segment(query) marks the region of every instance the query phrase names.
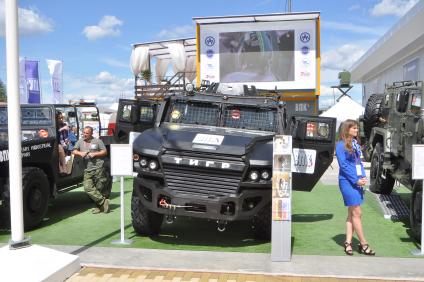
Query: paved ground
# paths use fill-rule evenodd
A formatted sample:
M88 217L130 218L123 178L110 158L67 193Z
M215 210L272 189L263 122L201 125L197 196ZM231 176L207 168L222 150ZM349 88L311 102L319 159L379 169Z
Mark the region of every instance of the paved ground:
M269 281L271 282L282 281L305 282L327 281L331 282L344 281L344 282L349 281L378 282L383 280L369 279L365 280L337 278L321 277L288 276L255 274L235 273L200 272L186 271L174 271L152 270L121 269L85 267L84 269L70 278L67 282L98 281L142 281L149 282L158 281L169 282L174 281L201 282L205 281L212 282L224 281L241 282ZM396 280L400 282L405 280Z
M165 250L122 248L83 247L73 246L48 246L54 249L78 255L83 266L114 268L193 272L209 272L289 276L346 278L363 279L407 280L424 281L424 260L420 258L392 258L368 257L355 253L353 257L343 256L309 256L295 255L290 262L271 262L270 254L254 253L191 251Z

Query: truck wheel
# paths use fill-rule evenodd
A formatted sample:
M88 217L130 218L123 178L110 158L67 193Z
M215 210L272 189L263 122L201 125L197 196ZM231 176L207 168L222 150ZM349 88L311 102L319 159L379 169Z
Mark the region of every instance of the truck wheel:
M370 177L370 190L375 193L380 194L384 194L388 195L392 192L395 180L388 172L386 175L385 180L382 176L383 168L383 153L381 143L376 143L372 156L371 162Z
M42 221L44 217L47 212L49 199L49 187L50 187L48 179L45 173L41 169L33 167L23 168L22 174L23 198L23 205L24 225L26 230L32 229L39 225Z
M413 186L413 190L410 205L410 223L411 229L415 238L419 242L421 241L421 237L422 215L422 180L418 180L417 182L416 180Z
M262 240L268 240L268 242L271 238L271 203L262 208L255 216L253 220L254 234L255 238Z
M136 192L133 191L132 195L131 206L131 210L132 224L134 229L138 234L150 236L151 235L157 235L160 231L161 226L163 219L163 215L157 213L149 210L143 205L141 201Z
M382 115L381 110L381 104L383 100L384 96L383 94L372 94L369 98L366 105L364 114L364 118L363 122L364 126L364 133L367 139L370 137L371 132L372 128L379 125L380 123L379 119Z

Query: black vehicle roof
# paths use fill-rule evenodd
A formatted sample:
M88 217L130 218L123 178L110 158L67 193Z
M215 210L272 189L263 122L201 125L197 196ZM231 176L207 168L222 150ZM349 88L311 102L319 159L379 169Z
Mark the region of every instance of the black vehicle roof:
M196 93L191 95L186 95L174 96L170 98L173 100L194 101L201 102L219 103L251 106L264 107L270 107L274 108L280 106L277 100L271 97L253 96L234 96L232 95L214 94Z

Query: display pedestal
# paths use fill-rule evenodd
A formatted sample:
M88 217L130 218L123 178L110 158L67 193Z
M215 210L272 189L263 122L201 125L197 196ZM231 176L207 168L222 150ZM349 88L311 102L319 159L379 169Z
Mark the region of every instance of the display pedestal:
M1 267L0 274L0 281L63 281L71 276L81 268L78 256L73 255L46 248L38 245L32 245L28 247L12 250L7 246L0 248L0 263Z

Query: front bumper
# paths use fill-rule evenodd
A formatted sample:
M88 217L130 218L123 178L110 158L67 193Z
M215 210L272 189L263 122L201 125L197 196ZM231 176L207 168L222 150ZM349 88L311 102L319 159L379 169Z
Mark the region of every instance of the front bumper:
M250 220L265 206L271 201L271 189L261 187L257 189L253 189L245 190L236 195L231 195L223 197L212 197L189 194L176 193L167 187L162 185L160 180L156 180L147 178L135 177L133 183L134 193L136 193L141 200L142 204L148 209L157 213L167 215L184 216L209 219L227 221L246 220ZM160 199L166 199L168 204L185 207L169 208L164 208L159 205Z

